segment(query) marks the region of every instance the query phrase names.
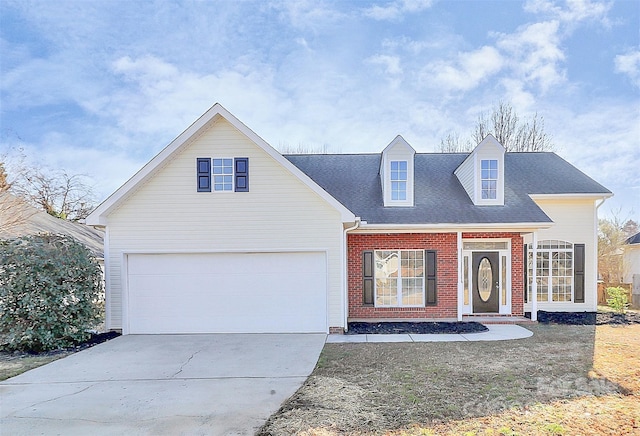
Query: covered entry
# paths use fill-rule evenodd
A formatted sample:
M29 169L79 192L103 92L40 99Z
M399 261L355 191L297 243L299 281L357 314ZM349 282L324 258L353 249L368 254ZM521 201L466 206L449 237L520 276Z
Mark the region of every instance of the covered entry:
M511 314L511 263L510 240L467 240L463 241L462 259L463 263L463 314Z

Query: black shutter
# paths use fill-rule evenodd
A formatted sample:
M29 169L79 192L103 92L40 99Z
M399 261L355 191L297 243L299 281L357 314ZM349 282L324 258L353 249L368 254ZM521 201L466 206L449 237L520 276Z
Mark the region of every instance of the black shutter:
M437 252L434 250L425 250L426 260L426 306L432 306L437 305Z
M585 301L585 244L574 244L574 303L584 303Z
M528 245L524 244L523 262L524 268L524 302L527 303L528 301L529 288L528 277Z
M249 192L248 169L248 158L235 158L234 161L235 192Z
M364 251L362 257L363 293L363 306L374 306L374 260L373 251Z
M197 158L197 192L211 192L211 158Z

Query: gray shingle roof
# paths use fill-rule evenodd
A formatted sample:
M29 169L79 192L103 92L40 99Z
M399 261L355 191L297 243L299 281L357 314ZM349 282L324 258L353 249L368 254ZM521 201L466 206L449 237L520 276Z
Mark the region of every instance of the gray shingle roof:
M625 243L630 245L633 244L640 244L640 232L633 235L626 240Z
M502 223L547 223L552 221L530 198L528 194L611 194L608 190L553 153L506 153L505 158L505 206L475 206L453 172L469 154L419 153L415 154L415 207L384 207L379 171L381 155L377 154L285 155L285 157L304 172L330 194L363 220L371 224L473 224Z

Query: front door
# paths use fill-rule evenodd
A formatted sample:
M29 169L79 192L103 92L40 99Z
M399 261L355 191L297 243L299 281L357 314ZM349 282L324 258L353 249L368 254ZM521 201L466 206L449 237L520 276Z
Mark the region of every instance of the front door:
M499 299L498 295L499 283L499 252L473 252L472 256L473 305L473 313L499 313Z

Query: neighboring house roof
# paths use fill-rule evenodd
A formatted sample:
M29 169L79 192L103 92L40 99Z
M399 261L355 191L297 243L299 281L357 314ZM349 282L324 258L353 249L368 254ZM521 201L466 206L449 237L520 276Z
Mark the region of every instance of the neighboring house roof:
M640 244L640 232L639 232L634 235L626 239L625 244L629 245Z
M369 224L461 224L520 223L547 224L553 222L532 199L529 195L581 195L610 196L611 192L590 178L554 153L506 153L505 158L505 206L475 206L453 172L469 154L421 153L415 154L415 207L384 207L379 172L381 153L371 154L291 155L284 156L356 215Z
M41 233L58 234L70 236L88 248L94 256L100 259L104 258L104 248L103 243L104 233L86 225L54 217L29 205L23 200L7 192L0 193L0 222L7 224L0 227L0 239L10 239L28 235L33 235Z
M281 164L284 170L289 171L339 212L344 222L355 222L355 216L334 198L329 195L310 178L298 168L292 164L260 137L217 102L204 114L168 145L131 178L92 212L86 219L87 224L94 225L107 225L107 216L141 186L161 169L166 161L186 147L197 137L222 117L239 131L246 136L276 161Z

